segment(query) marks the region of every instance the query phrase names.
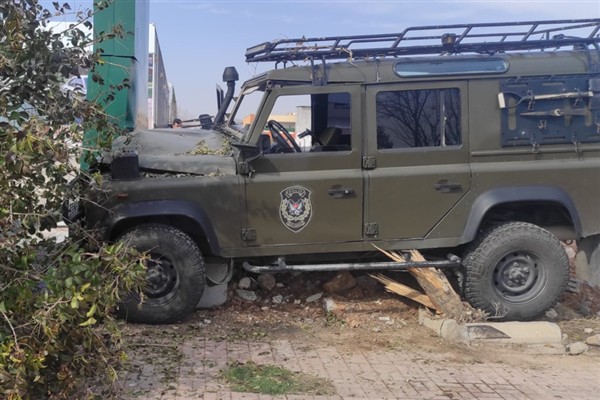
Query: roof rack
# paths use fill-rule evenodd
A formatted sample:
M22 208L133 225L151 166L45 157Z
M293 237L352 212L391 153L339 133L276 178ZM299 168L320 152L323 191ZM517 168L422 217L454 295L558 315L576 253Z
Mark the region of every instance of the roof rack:
M439 54L473 53L490 54L501 52L523 50L540 50L570 45L583 48L593 44L598 50L600 41L600 19L579 19L573 20L530 21L525 22L464 24L412 27L395 34L383 34L348 36L338 36L315 38L285 39L262 43L246 50L246 62L277 62L336 59Z

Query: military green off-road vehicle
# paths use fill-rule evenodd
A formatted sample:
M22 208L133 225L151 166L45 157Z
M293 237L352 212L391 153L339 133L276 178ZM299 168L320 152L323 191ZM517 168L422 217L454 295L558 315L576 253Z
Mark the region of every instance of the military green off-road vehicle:
M600 233L600 19L459 25L409 28L399 34L392 34L280 40L247 49L247 62L273 62L276 68L244 83L236 100L233 96L237 72L229 66L223 76L229 87L210 129L153 130L136 132L127 143L115 143L113 156L105 159L107 173L101 186L90 189L84 206L87 227L101 227L108 241L124 241L150 253L147 290L140 308L134 294L124 305L130 320L154 323L172 322L183 318L197 305L206 284L225 282L231 268L241 267L251 272L386 270L432 266L446 269L451 277L456 275L463 296L473 305L500 319L532 319L555 304L568 282L570 264L560 241L587 239ZM392 262L373 246L397 250L419 249L428 261Z

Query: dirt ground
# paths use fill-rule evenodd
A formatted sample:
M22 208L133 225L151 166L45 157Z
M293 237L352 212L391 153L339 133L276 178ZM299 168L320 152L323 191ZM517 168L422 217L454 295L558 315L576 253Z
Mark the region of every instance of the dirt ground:
M219 307L198 310L182 323L158 326L126 324L122 332L129 359L116 384L122 399L175 400L196 398L211 399L284 399L407 398L494 398L553 399L570 398L593 399L597 392L596 379L600 362L600 347L591 346L581 355L568 355L562 346L533 346L481 343L465 344L444 339L418 323L419 304L384 290L381 284L355 274L360 285L341 294L324 294L318 299L324 283L332 280L333 274L304 273L300 275L284 274L276 275L277 285L271 290L251 288L257 298L252 301L242 299L238 292L239 275L230 282L227 302ZM373 367L373 373L346 370L352 377L331 381L338 392L335 396L268 396L244 393L232 393L229 385L220 379L220 372L233 360L245 362L253 350L252 360L270 364L278 354L277 365L312 374L327 379L337 371L359 366L349 362L355 357L377 360L383 353L398 359L398 365ZM565 337L565 344L582 341L600 332L600 291L582 285L577 293L567 292L548 320L558 323ZM396 385L413 387L410 378L386 382L378 377L390 374L390 367L400 375L410 377L413 372L425 382L437 382L436 393L422 392L402 395L399 391L385 392L386 387ZM395 279L411 285L410 275L403 273ZM457 383L440 383L444 375ZM468 386L485 390L464 392ZM498 394L495 390L505 390L507 398Z
M419 393L401 398L440 398L442 392L446 398L520 398L527 399L596 398L598 388L596 382L600 358L600 347L591 346L580 355L568 355L566 346L600 333L600 290L576 281L571 282L557 305L539 320L558 323L563 334L563 346L549 345L528 346L476 342L469 345L445 339L418 323L419 304L384 289L383 285L361 272L349 274L357 285L330 293L331 282L343 288L349 282L335 273L278 273L265 281L239 270L228 285L227 301L223 305L209 309L200 309L178 324L156 326L125 324L123 334L129 360L117 383L123 399L232 399L237 398L262 399L264 395L233 394L230 387L219 378L220 372L229 363L255 349L254 357L268 364L278 354L277 364L297 371L301 361L306 364L305 373L321 369L320 378L330 376L328 369L341 370L350 368L352 357L376 357L385 354L398 359L399 376L413 376L406 370L421 371L423 381L438 382L439 393ZM386 396L379 395L387 386L400 384L395 379L390 383L378 378L390 373L390 367L382 365L369 376L365 370L349 379L333 381L338 392L333 398L375 398L360 393L364 385L376 393L378 398L395 398L400 392L393 391ZM394 280L416 289L419 285L408 272L388 273ZM464 383L458 378L451 388L439 382L445 374L468 377ZM497 392L459 392L471 386L488 390L508 390L505 397ZM506 385L497 385L500 374L505 372ZM313 398L313 396L283 396L289 399ZM284 342L293 353L278 348Z
M518 346L510 347L504 344L502 351L491 351L488 345L466 345L445 340L418 323L418 304L392 293L386 292L382 285L363 276L358 286L341 294L326 294L312 302L305 301L312 295L322 292L322 284L332 279L333 273L305 273L301 275L284 274L276 275L277 286L269 291L257 287L253 290L257 297L254 301L243 300L236 292L240 277L235 277L229 286L228 300L224 305L210 309L197 310L190 318L178 324L156 327L140 325L128 325L124 335L135 341L140 335L146 337L172 337L174 332L178 338L200 335L218 341L256 340L263 341L287 339L296 342L326 346L334 346L341 351L351 351L358 348L366 351L389 348L407 348L432 359L443 355L445 360L468 363L497 362L532 363L532 358ZM554 316L539 319L558 323L566 337L566 344L582 340L594 334L600 334L600 291L583 285L577 293L567 292L556 307ZM413 286L410 276L404 272L394 278ZM585 356L600 357L600 348L591 346ZM333 306L332 311L326 312L325 302ZM353 274L357 277L363 274Z

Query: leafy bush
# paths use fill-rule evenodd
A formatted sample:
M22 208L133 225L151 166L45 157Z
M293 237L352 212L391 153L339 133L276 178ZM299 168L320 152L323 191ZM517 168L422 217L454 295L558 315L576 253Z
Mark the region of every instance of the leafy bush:
M112 315L120 295L138 285L144 272L141 259L131 257L122 247L95 244L93 234L73 226L69 233L71 239L61 243L47 238L47 232L60 222L60 208L70 189L68 182L79 173L77 168L83 132L90 128L109 137L117 134L98 104L70 96L59 90L66 78L81 67L89 68L92 76L99 55L85 51L91 43L81 28L91 26L92 11L72 12L77 21L63 32L53 32L45 27L50 17L71 12L68 4L53 3L55 10L46 10L35 0L8 0L0 2L0 294L0 399L39 398L61 399L111 397L111 386L123 357L118 326Z

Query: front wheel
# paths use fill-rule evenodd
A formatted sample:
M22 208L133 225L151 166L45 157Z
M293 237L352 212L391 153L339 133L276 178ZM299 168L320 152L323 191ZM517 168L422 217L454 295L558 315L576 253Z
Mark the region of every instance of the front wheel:
M502 320L531 320L541 315L557 302L566 287L569 276L569 267L568 258L559 240L547 230L529 223L519 222L509 222L495 227L482 234L466 253L463 259L465 270L465 296L471 305L484 311L492 318Z
M122 236L118 239L141 252L147 252L149 259L147 263L146 284L142 296L136 293L130 293L120 306L120 313L127 321L142 323L156 324L177 322L187 316L195 307L198 303L205 287L205 267L203 258L197 245L188 235L178 229L169 226L156 224L140 225Z

